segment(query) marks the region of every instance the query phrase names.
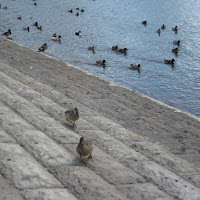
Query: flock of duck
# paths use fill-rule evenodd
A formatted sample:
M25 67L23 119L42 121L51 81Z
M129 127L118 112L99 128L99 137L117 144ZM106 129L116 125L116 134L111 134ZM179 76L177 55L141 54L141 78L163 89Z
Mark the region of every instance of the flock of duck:
M83 156L88 156L88 159L92 159L92 156L93 146L91 142L87 140L83 137L81 137L77 147L76 150L77 152L80 156L80 162L83 162ZM67 121L73 124L73 127L75 127L75 121L79 119L79 113L77 108L74 108L74 109L66 111L65 116ZM120 48L116 45L111 47L111 50L117 53L127 55L127 53L128 49L126 47L122 48ZM129 69L133 70L137 70L140 74L141 69L141 65L139 64L130 64ZM95 64L103 67L104 69L106 66L106 60L104 59L102 60L97 60ZM76 16L79 16L79 11L84 13L84 9L82 9L76 8L74 12L73 9L68 10L69 13L76 13ZM52 36L52 40L55 41L61 42L61 35L57 35L55 32ZM39 52L43 52L48 49L47 43L45 43L37 49ZM174 59L165 59L163 63L168 64L172 66L174 65L175 61ZM10 38L11 33L12 35L11 29L7 29L9 30L5 32L2 35L6 36L7 38L12 40L12 38ZM160 36L161 34L161 30L165 30L166 26L164 24L156 31ZM33 25L35 27L39 30L42 31L42 26L37 23L39 22L34 22ZM177 47L172 49L172 52L176 55L178 54L179 50ZM94 54L95 52L95 48L94 46L90 46L89 45L88 50L93 52ZM173 44L179 46L181 42L179 41L181 40L175 40L174 39ZM24 30L29 32L31 27L27 26L29 27L23 27L23 31ZM175 27L171 29L176 33L178 32L178 28L176 25ZM81 31L75 32L76 37L77 36L81 36L82 35ZM0 2L0 9L2 8L8 10L7 6L2 7ZM142 24L147 27L147 21L143 21ZM16 19L21 20L23 20L22 19L21 15ZM34 1L33 5L37 7L37 3L33 0Z
M127 54L128 48L120 48L116 45L111 47L112 51L114 51L120 54L128 55ZM78 13L82 12L82 13L86 11L82 8L76 7L78 8L68 10L69 13L76 13L76 17L77 16L81 15ZM128 68L132 70L137 70L140 74L141 70L141 65L139 64L130 64L130 66ZM61 35L57 35L57 33L54 33L51 39L60 43L62 38ZM105 59L101 60L97 60L95 64L103 67L104 68L106 67L106 63L107 63ZM164 63L172 66L173 67L175 63L175 59L164 59ZM39 47L38 50L39 52L43 52L48 49L47 43L45 43ZM1 35L7 36L7 38L12 40L12 38L10 38L11 33L11 29L7 29L9 30L5 32ZM159 36L161 35L161 30L165 30L166 28L167 27L163 24L156 32L160 35ZM34 22L33 25L34 26L39 30L42 31L42 26L37 23L39 22ZM178 47L174 48L173 47L172 52L177 56L179 52L179 51ZM93 52L94 54L95 52L95 48L94 46L90 46L89 45L88 50ZM180 46L180 40L174 40L173 43L175 45ZM173 30L176 34L178 31L178 27L176 26L172 28L172 32ZM77 31L79 32L75 32L75 35L81 37L82 33L81 31ZM29 26L27 27L23 27L23 30L30 31L30 27ZM147 21L142 21L143 26L147 26ZM35 0L32 1L34 1L33 5L36 6L37 6L37 4ZM20 16L16 19L22 20L22 17ZM3 9L7 9L7 6L4 6ZM1 9L1 5L0 3L0 7Z
M175 59L173 59L169 60L171 59L165 59L164 62L166 64L172 65L172 67L173 67L175 63ZM162 28L160 28L156 31L159 35L160 37L161 33L161 29L164 30L166 29L166 26L164 24L160 27ZM174 48L173 47L172 52L177 56L179 52L179 51L178 47ZM176 26L172 28L172 32L173 30L177 35L178 30L178 26L176 24ZM174 40L173 43L175 45L180 46L180 42L181 44L180 40ZM147 21L143 21L142 24L146 26L147 25Z
M88 161L89 159L93 159L92 156L93 146L91 142L83 137L81 137L78 144L76 148L76 152L80 155L80 161L81 163L85 163L83 159L84 156L88 156ZM79 113L77 108L75 108L71 110L67 110L65 113L65 116L67 121L73 124L73 127L75 127L75 121L79 119ZM52 36L52 40L61 42L61 36L54 33ZM8 39L12 40L12 38L10 38L11 33L12 35L11 29L8 29L8 31L4 32L2 35L7 37ZM38 49L39 52L44 52L48 47L46 43L45 43L40 47ZM38 22L34 22L33 24L37 29L42 31L42 26L39 26ZM30 27L23 27L23 29L29 32L30 31ZM79 36L81 35L81 31L78 32L74 34ZM20 15L17 19L21 20L22 18ZM38 4L33 0L35 6ZM6 6L2 9L7 9L7 6ZM81 12L84 12L84 9L81 9ZM1 6L1 2L0 5L0 10L2 7Z

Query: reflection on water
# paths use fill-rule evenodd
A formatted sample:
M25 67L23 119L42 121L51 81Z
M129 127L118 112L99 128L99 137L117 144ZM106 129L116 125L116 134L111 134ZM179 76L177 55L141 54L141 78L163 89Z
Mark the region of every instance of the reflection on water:
M104 0L99 1L85 0L80 1L76 0L66 1L47 0L37 1L37 6L34 6L32 1L22 0L2 0L0 4L8 6L8 10L0 9L0 30L5 31L11 27L13 40L31 48L36 49L46 42L48 46L46 53L60 59L93 73L103 78L146 94L165 103L169 104L200 117L200 68L199 64L200 56L200 12L200 2L193 0L189 1L185 0L159 0L143 0L139 1L135 0L126 0L128 1L114 0L110 1ZM175 47L172 40L181 40L180 52L177 57L170 50ZM112 45L117 45L122 48L128 48L128 52L126 56L111 50ZM137 64L141 64L141 73L128 69L131 63ZM98 60L104 60L108 61L106 69L93 65ZM54 32L62 36L62 42L60 43L50 40ZM176 61L174 68L164 64L164 59L172 59L173 57ZM42 32L31 25L36 21L43 26ZM155 31L163 24L166 24L166 29L161 31L160 37ZM176 25L180 28L176 35L171 29ZM95 45L95 54L88 50L87 47ZM30 32L24 31L22 26L30 26ZM83 36L80 37L73 34L80 30ZM147 20L147 27L141 24L142 20ZM84 8L85 12L81 12L74 8ZM73 14L67 11L73 9ZM22 21L16 18L22 16ZM75 12L79 12L78 18Z

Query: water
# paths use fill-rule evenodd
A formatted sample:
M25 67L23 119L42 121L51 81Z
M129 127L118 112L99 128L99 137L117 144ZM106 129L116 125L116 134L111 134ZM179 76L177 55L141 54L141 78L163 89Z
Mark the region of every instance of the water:
M200 67L199 63L200 59L200 1L192 0L139 0L128 0L124 1L118 0L98 0L94 1L90 0L58 0L45 0L37 1L37 6L33 6L33 1L21 0L1 0L2 6L8 6L8 10L0 9L0 30L5 31L11 27L13 40L26 46L36 50L45 42L49 45L46 53L57 58L77 66L98 76L118 84L145 94L163 102L200 117ZM125 56L112 51L110 47L114 45L128 48L128 54ZM181 40L180 52L177 58L170 50L175 47L172 40ZM77 16L68 12L69 9L74 9L78 7L84 8L85 12ZM140 73L128 69L131 63L140 64L142 69ZM62 36L62 42L58 43L51 40L52 35L55 31ZM106 69L93 65L98 60L104 60L108 61ZM164 64L163 59L170 59L174 58L176 63L174 68ZM168 27L163 31L160 36L155 32L163 23ZM36 21L43 26L43 31L40 31L31 25ZM170 29L178 24L179 30L177 35ZM96 53L87 50L87 46L96 46ZM30 32L24 31L22 26L30 26ZM82 31L82 37L75 36L74 32ZM140 23L144 20L148 20L148 24L146 27ZM21 21L16 18L19 16L23 16Z

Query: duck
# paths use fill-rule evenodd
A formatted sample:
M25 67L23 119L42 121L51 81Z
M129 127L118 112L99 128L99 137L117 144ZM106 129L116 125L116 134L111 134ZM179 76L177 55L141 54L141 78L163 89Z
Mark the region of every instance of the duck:
M79 115L78 108L75 107L75 108L71 110L67 110L65 113L66 119L67 121L73 124L73 128L75 125L75 121L79 119Z
M42 31L42 26L37 26L37 29L41 31Z
M3 33L2 35L8 36L11 35L11 29L8 29L8 31Z
M36 6L38 4L35 2L32 4Z
M84 12L84 9L81 9L81 12Z
M163 30L167 27L163 24L161 27L162 30L163 28Z
M95 49L94 46L90 46L89 45L88 50L90 50L94 53L95 53Z
M34 22L33 25L34 26L38 26L38 22Z
M44 52L47 48L48 50L48 47L46 43L44 43L38 50L40 52Z
M7 10L9 8L6 6L4 6L3 9Z
M63 38L59 35L60 36L54 36L53 35L52 40L61 42L61 38Z
M160 28L156 31L159 35L160 37L161 32Z
M142 21L142 24L146 26L147 25L147 21Z
M1 2L0 4L0 10L1 8Z
M57 33L53 33L52 37L57 37Z
M73 13L73 10L72 9L67 11L70 13Z
M117 52L120 53L124 53L125 56L128 50L127 48L122 48L124 49L117 49Z
M74 33L76 34L74 35L81 36L81 31L79 31Z
M101 66L105 67L106 60L101 60L103 61L96 61L97 66L98 65L102 65Z
M28 31L29 33L30 29L29 26L27 27L23 27L23 29Z
M84 163L82 157L84 156L88 156L88 160L91 159L93 159L92 154L93 150L93 146L91 142L87 140L83 137L81 137L79 143L76 148L76 152L80 155L80 162L83 163Z
M165 59L164 62L166 64L174 65L175 61L174 59L168 60L170 59Z
M173 53L178 54L179 50L178 48L173 48L172 51Z
M78 13L77 11L76 16L79 16L79 12Z
M180 44L180 40L174 40L173 43L174 44L179 46Z
M141 68L140 64L136 65L137 64L131 64L129 68L129 69L136 70L140 73Z
M20 15L17 19L21 20L22 19Z
M172 27L172 31L175 31L177 34L178 28L176 25L173 29Z
M116 46L112 46L112 50L115 50L115 52L118 48L117 44Z
M77 7L76 10L79 10L79 7Z

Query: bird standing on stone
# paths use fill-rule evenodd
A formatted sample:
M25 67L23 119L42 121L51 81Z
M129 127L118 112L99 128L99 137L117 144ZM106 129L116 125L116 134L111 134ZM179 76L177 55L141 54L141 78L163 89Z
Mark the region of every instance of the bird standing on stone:
M83 164L82 156L87 156L89 155L88 159L93 159L92 156L93 146L91 142L87 140L86 141L84 137L81 137L78 145L76 149L77 152L80 156L80 162L82 162Z
M70 110L69 110L65 112L66 120L73 124L73 128L75 125L75 121L79 119L79 115L78 108L75 107L74 109Z

